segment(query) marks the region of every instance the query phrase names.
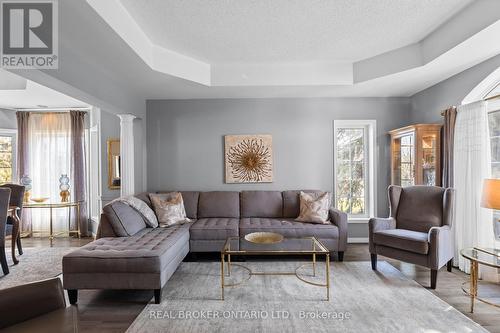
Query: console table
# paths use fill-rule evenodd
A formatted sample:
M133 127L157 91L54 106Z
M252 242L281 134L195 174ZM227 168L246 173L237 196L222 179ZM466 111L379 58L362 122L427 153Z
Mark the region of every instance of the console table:
M460 252L462 256L470 261L470 273L469 292L463 286L462 288L465 293L471 297L471 301L470 312L473 313L474 307L474 303L475 299L476 299L482 302L496 307L500 307L500 304L496 304L482 298L478 296L478 278L479 264L484 265L495 268L500 268L500 249L484 248L479 248L476 247L472 248L468 248L464 249Z
M24 203L22 208L31 209L49 209L49 230L32 230L31 233L44 233L48 234L50 240L52 241L55 236L62 234L67 234L68 236L72 234L77 234L79 238L81 234L80 229L80 206L85 201L74 201L72 202L61 202L39 203ZM68 231L54 233L53 228L53 210L58 208L68 208ZM71 208L76 207L77 227L76 231L71 229Z

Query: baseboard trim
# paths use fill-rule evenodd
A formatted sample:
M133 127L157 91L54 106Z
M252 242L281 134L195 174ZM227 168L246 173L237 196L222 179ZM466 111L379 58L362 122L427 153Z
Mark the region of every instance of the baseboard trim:
M368 243L369 241L368 237L349 237L348 239L348 243Z

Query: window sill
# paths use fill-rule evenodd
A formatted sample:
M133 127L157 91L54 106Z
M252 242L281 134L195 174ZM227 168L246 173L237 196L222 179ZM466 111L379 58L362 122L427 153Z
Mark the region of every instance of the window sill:
M348 223L351 224L367 224L370 218L368 217L363 217L361 218L348 218Z

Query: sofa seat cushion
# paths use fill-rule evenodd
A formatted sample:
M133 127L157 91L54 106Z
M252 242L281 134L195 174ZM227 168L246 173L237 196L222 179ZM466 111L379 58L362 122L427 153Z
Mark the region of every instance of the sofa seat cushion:
M190 232L190 236L191 240L225 240L229 237L237 237L239 234L239 219L235 218L202 218L191 224Z
M166 228L148 228L130 237L101 238L78 249L68 254L63 257L63 273L161 273L164 268L168 265L189 242L189 224L184 224Z
M289 219L257 218L242 218L240 222L240 232L241 236L254 232L275 232L289 238L305 237L328 238L338 239L339 235L338 227L330 223L326 224L315 224L299 222Z
M427 254L429 248L428 237L428 233L419 232L403 229L392 229L390 230L384 230L373 233L373 242L377 245L382 245L388 247L395 248L420 254Z

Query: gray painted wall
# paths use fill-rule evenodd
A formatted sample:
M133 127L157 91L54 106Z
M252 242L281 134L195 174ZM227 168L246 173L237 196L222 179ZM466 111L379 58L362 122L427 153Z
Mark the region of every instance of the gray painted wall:
M15 111L3 109L0 109L0 128L5 129L16 129L17 127L17 123Z
M411 123L427 123L442 122L441 111L452 105L460 105L462 101L479 83L500 66L500 55L499 55L466 70L412 96L412 102Z
M388 214L386 189L390 181L390 152L387 131L408 124L409 119L410 102L408 98L318 98L314 99L219 99L197 100L151 100L147 102L148 191L172 189L187 190L225 190L274 189L278 190L311 188L331 191L333 187L333 121L337 119L377 119L377 127L378 185L377 192L378 200L377 213L380 217ZM269 184L224 184L223 137L227 134L272 134L274 154L274 182ZM367 237L366 224L350 224L350 237Z

